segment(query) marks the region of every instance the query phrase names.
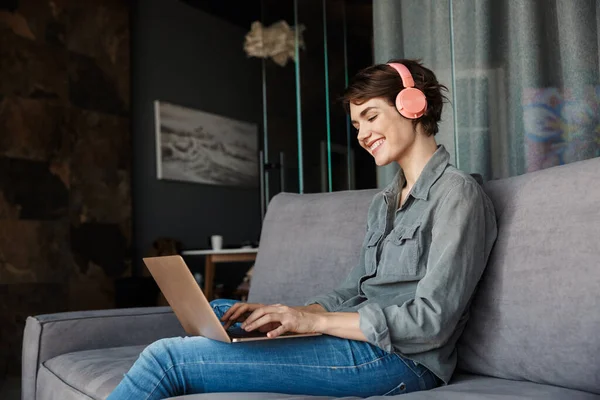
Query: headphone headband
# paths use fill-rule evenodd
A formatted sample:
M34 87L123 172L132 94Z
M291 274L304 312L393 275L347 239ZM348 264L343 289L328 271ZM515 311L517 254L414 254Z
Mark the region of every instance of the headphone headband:
M405 65L398 63L390 63L386 65L388 65L395 69L399 74L402 80L403 85L405 88L414 87L414 80L411 73Z

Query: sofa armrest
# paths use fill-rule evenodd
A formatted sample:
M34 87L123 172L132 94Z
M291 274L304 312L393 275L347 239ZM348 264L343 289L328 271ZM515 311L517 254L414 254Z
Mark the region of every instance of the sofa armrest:
M116 347L149 344L161 338L186 335L184 331L170 307L154 307L150 308L138 308L58 313L28 317L24 332L22 352L22 399L35 399L35 392L38 367L44 362L59 355L78 351Z

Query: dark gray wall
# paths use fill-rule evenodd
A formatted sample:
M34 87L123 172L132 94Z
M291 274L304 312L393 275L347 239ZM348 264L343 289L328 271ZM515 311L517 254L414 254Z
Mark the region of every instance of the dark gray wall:
M140 270L142 256L146 254L154 240L159 237L171 237L181 241L185 248L206 248L208 236L218 233L224 235L224 244L238 244L247 240L258 240L260 229L259 190L157 180L153 100L160 100L258 124L262 121L260 60L247 58L243 50L245 30L192 7L178 0L140 0L133 6L131 31L132 49L132 70L133 194L133 238L135 266Z

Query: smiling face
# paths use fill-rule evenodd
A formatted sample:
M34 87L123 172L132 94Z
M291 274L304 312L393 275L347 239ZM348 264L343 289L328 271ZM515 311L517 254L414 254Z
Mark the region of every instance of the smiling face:
M401 116L393 105L389 104L384 98L373 98L359 105L350 102L350 114L353 126L358 130L357 138L360 145L373 156L377 165L382 166L395 162L400 162L413 146L415 142L417 134L413 126L412 121Z

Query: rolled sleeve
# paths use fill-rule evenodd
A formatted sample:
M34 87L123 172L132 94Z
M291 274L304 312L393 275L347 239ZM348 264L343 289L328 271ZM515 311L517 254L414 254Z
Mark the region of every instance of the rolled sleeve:
M366 305L358 310L359 318L359 326L362 332L370 343L388 352L392 352L393 348L387 322L386 316L381 308L376 304L372 303Z
M452 188L441 203L432 231L432 239L427 258L427 272L417 285L414 297L407 301L399 299L390 306L382 308L376 303L370 303L359 309L361 330L371 343L387 351L397 350L405 354L412 354L428 351L443 346L454 332L461 317L465 311L483 272L497 232L493 209L488 206L487 197L479 187L469 182L463 182Z

